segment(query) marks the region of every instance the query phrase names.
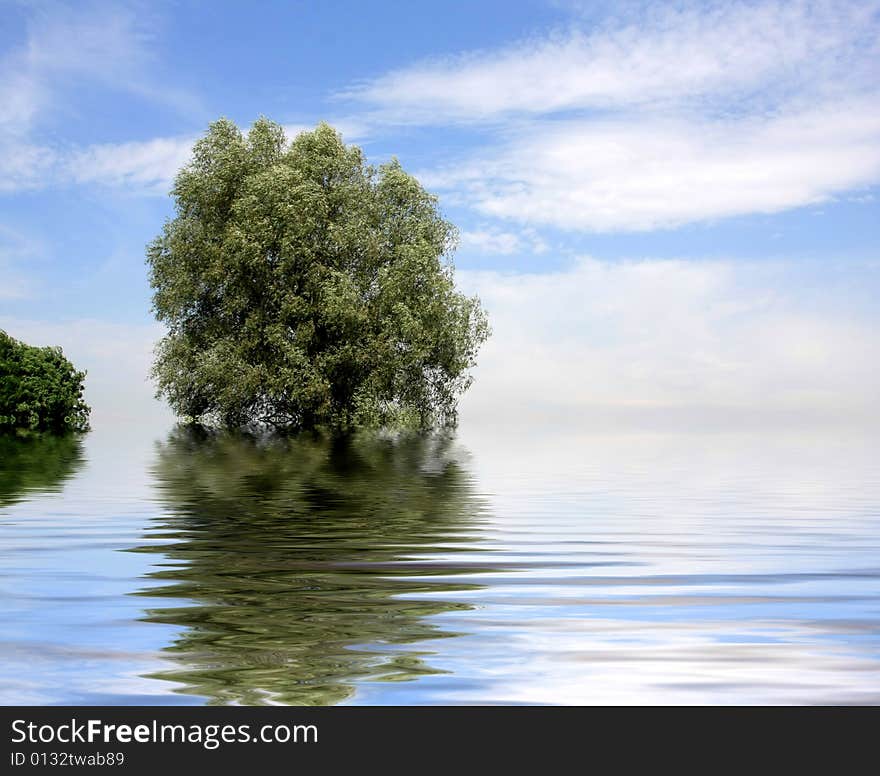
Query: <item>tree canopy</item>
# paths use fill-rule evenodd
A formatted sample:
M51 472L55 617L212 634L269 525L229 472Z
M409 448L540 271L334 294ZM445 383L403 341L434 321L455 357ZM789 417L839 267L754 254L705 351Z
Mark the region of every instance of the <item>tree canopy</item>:
M190 163L177 175L173 191L177 212L147 249L155 315L169 330L157 348L153 373L159 392L179 415L231 427L257 424L284 429L400 425L428 427L455 423L457 399L470 383L469 370L490 330L478 299L457 292L450 257L457 241L455 228L441 216L437 201L395 160L376 168L366 164L360 148L345 145L337 132L325 123L287 143L282 127L262 118L245 135L231 120L217 120L196 144Z
M90 411L83 398L85 372L77 371L59 347L34 347L16 340L0 329L0 432L42 432L59 433L87 430Z

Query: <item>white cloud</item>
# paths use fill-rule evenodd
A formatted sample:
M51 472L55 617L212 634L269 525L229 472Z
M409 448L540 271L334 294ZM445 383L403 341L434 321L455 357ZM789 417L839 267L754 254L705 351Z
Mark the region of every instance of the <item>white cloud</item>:
M67 120L79 110L70 97L83 89L102 88L137 96L175 111L190 114L198 111L197 99L168 80L157 78L154 51L153 19L143 9L138 13L124 6L93 3L74 6L55 5L29 8L25 39L0 59L0 192L42 187L58 179L59 169L67 166L68 153L42 137L61 114ZM136 170L122 173L136 177L144 172ZM76 167L76 151L72 165Z
M594 231L635 230L674 226L691 221L759 212L768 213L827 200L838 193L880 180L880 100L853 100L819 106L793 114L710 121L658 118L640 122L620 119L597 121L576 120L551 122L531 128L510 139L502 151L481 159L420 174L426 184L440 190L455 191L482 213L528 223Z
M146 7L134 8L117 3L93 2L67 6L54 4L50 7L33 9L27 21L27 40L10 56L7 67L12 73L25 76L40 89L43 98L39 107L44 110L54 109L58 102L65 102L70 84L87 83L144 97L152 102L187 114L199 110L199 101L195 96L179 88L172 80L162 77L156 52L158 22Z
M27 40L19 54L32 72L47 73L62 73L68 76L84 75L91 79L117 81L139 72L150 57L149 33L134 11L119 4L101 6L93 3L83 8L55 5L50 8L35 8L27 21Z
M538 254L546 252L548 246L534 230L524 230L520 232L508 232L489 227L462 231L460 235L460 246L463 251L472 251L479 254L492 255L510 255L518 253L527 253Z
M0 257L0 301L7 300L11 300L23 298L29 296L29 285L27 279L13 268L10 268Z
M427 184L487 215L533 224L588 231L645 230L750 213L770 213L814 203L880 180L879 3L796 0L792 2L651 3L583 30L578 23L565 31L510 46L417 65L395 71L348 91L347 96L367 103L373 120L441 125L469 121L482 136L476 147L420 174Z
M22 140L5 138L0 135L0 193L40 187L50 177L57 158L56 153L51 149Z
M24 142L18 142L5 146L0 140L0 192L11 192L57 185L90 184L117 187L148 195L167 195L177 171L189 160L195 138L191 136L161 137L143 141L98 144L61 151Z
M177 171L189 160L195 137L162 137L143 141L97 144L80 148L57 150L23 141L4 144L0 138L0 193L73 184L93 184L118 187L149 195L167 195Z
M18 145L16 154L0 158L0 191L10 191L56 184L94 184L121 188L148 195L167 195L176 174L189 160L197 136L156 137L143 141L97 144L77 149L67 149L63 152L24 144ZM289 141L303 131L312 130L312 125L284 125L285 132ZM353 126L343 125L340 132L354 131Z
M660 260L607 263L589 259L564 272L516 275L489 272L458 272L462 287L479 294L488 310L494 332L480 356L475 383L461 405L465 424L655 425L682 426L829 422L877 420L876 397L880 391L878 320L875 313L858 312L853 288L878 284L877 268L863 267L854 272L851 288L827 288L820 306L803 291L803 270L796 262L773 264Z
M148 193L167 194L176 173L189 160L195 138L191 137L157 138L149 141L96 145L73 153L63 166L62 176L78 184L92 183L133 188Z
M27 279L20 273L11 268L0 257L0 301L5 300L10 300L23 298L29 296L29 285Z
M97 87L125 93L190 116L203 114L197 97L175 85L174 78L163 78L156 50L158 22L147 10L96 2L75 6L56 5L29 9L24 40L0 59L0 193L71 183L116 186L148 194L166 194L177 171L188 159L195 136L158 137L144 140L100 143L87 146L62 146L42 138L45 125L50 125L61 114L77 114L69 95ZM369 123L353 118L334 123L348 140L365 136ZM303 123L284 126L289 138L312 127Z
M738 2L715 4L652 4L635 18L613 21L587 32L571 29L492 51L477 52L421 64L394 71L349 90L343 96L359 99L383 111L387 118L410 122L440 123L445 120L485 120L515 113L540 114L573 109L619 107L771 89L776 92L803 86L834 88L834 79L844 74L850 83L871 83L870 55L876 54L876 2L835 2L789 0L785 2Z
M41 93L42 89L34 77L25 72L17 72L12 68L8 66L0 70L3 76L0 80L0 133L18 133L29 127L32 120L38 110L42 97Z

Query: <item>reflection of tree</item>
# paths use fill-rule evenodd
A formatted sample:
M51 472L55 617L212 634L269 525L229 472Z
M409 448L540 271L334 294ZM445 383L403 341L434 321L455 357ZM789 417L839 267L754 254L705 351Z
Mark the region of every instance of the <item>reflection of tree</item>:
M55 491L83 465L82 442L77 435L55 436L51 435L17 436L0 435L0 508L24 499L29 491Z
M155 472L162 497L171 512L162 518L160 537L173 542L139 549L162 552L173 564L153 576L166 583L145 593L187 600L174 607L148 611L148 620L187 628L167 651L182 667L160 676L184 683L183 691L205 696L213 703L331 704L349 697L355 677L397 681L432 672L411 644L444 635L423 618L457 607L434 596L417 599L399 596L427 590L435 594L458 589L449 576L466 569L451 563L418 563L418 557L444 545L444 554L450 554L480 510L466 474L452 457L446 442L422 438L390 440L368 435L339 440L303 438L281 441L226 435L208 435L178 430L159 448Z

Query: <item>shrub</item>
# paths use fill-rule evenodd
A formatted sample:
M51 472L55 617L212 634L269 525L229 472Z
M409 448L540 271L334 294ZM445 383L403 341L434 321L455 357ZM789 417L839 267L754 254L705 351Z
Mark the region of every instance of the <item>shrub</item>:
M83 398L85 372L78 371L64 356L60 347L35 347L22 343L0 330L0 432L41 432L60 433L87 430L90 410Z

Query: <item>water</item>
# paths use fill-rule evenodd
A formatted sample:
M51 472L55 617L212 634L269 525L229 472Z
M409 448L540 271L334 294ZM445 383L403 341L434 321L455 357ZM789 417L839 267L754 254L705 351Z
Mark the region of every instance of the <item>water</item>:
M116 428L72 440L0 441L0 700L9 704L808 703L880 703L880 474L874 439L851 435L465 433L452 440L362 436L346 442L304 438L286 441Z

